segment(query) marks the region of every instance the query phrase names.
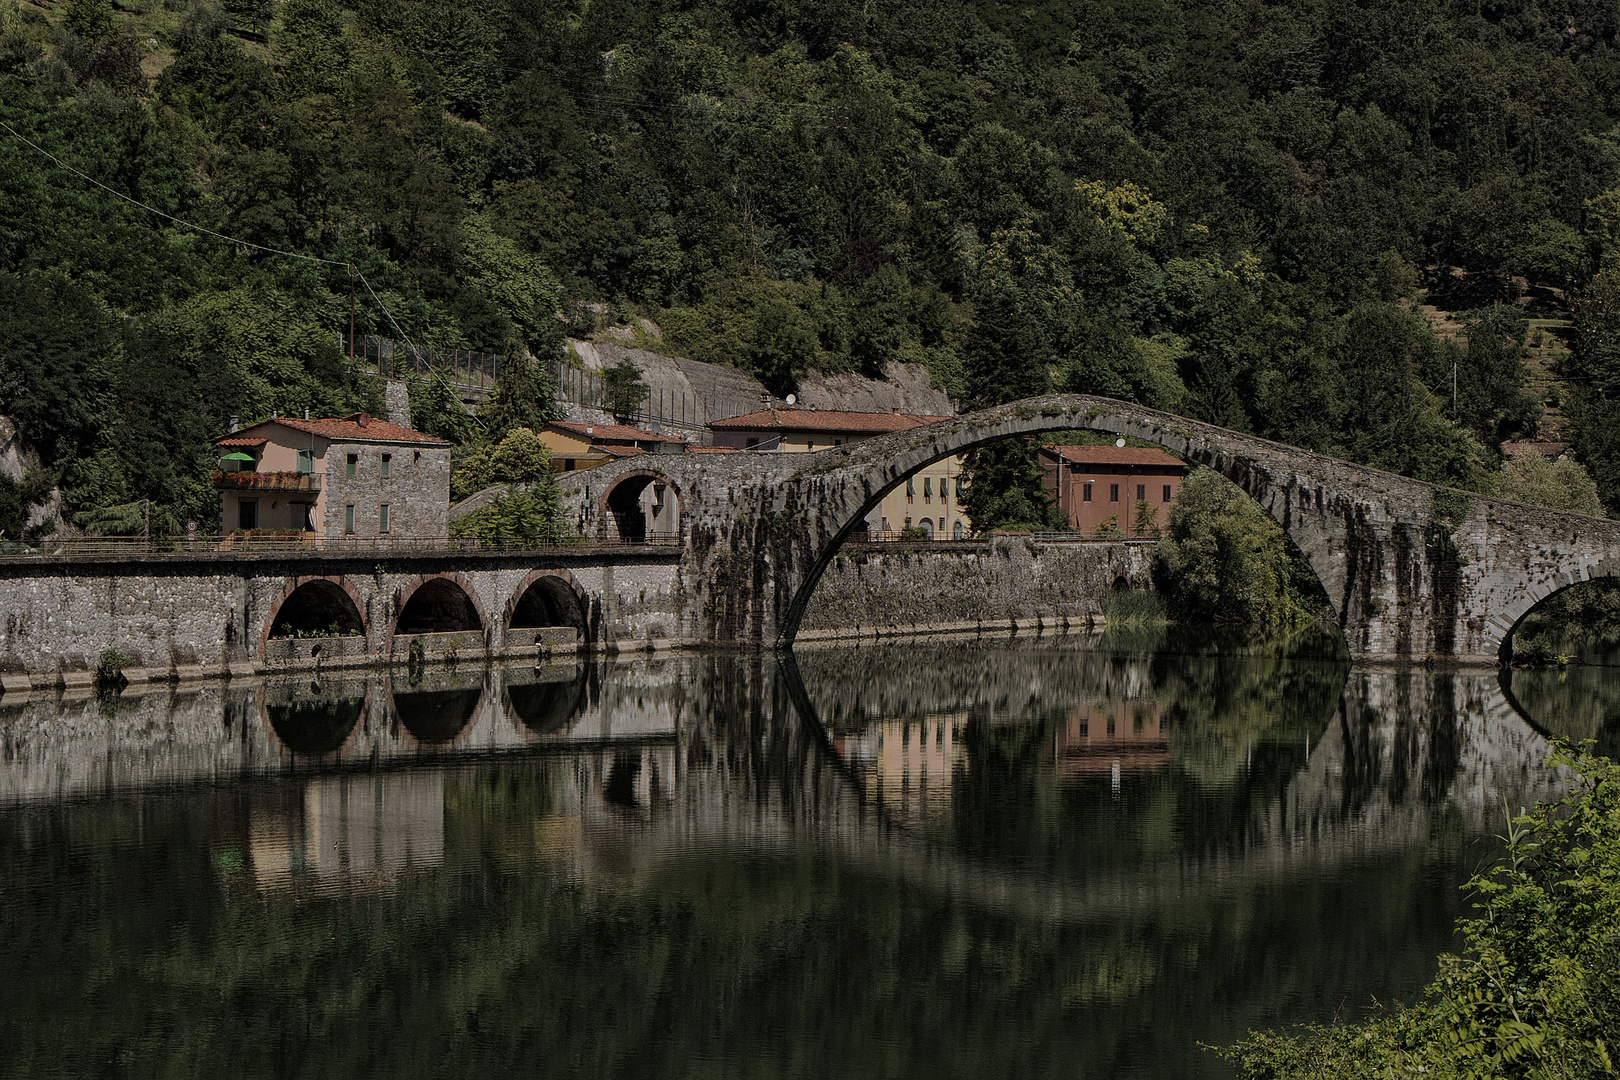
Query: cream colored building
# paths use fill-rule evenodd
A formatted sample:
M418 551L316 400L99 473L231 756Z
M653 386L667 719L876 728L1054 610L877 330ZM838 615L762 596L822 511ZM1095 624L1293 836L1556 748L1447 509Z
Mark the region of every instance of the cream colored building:
M918 414L770 408L709 424L716 446L746 451L787 453L819 451L879 435L933 423L949 417ZM909 477L883 498L879 507L867 516L869 536L897 539L905 528L917 528L933 539L964 539L972 534L971 520L961 509L963 458L953 457L933 463Z

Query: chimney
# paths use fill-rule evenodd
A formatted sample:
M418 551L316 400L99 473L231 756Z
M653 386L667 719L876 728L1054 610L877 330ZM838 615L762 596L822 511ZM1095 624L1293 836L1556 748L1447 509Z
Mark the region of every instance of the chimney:
M304 409L304 420L307 421L310 419L310 409L307 404Z
M360 411L357 422L362 429L368 428L372 418L369 413L365 411Z
M586 425L586 432L587 436L594 436L594 425L588 422Z
M900 415L900 409L897 405L896 407L892 407L891 412L894 415Z
M239 415L230 415L228 423L229 431L234 432L238 430L240 426L240 419Z

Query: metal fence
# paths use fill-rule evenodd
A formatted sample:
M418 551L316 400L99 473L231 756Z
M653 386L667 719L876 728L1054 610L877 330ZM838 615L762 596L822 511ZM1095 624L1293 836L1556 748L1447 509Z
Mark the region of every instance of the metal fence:
M388 338L369 335L357 339L355 356L381 377L394 379L438 377L463 394L478 395L495 391L506 360L502 354L462 349L417 348ZM758 400L747 395L729 394L713 395L679 390L649 387L643 398L624 418L634 425L655 424L700 429L710 421L730 418L758 407ZM606 386L600 374L556 360L548 362L560 399L583 407L603 409L606 404Z
M675 537L654 535L643 539L602 540L558 533L534 539L522 538L484 540L455 537L358 537L314 538L279 535L167 537L84 537L25 544L7 541L0 544L0 561L53 560L67 558L128 558L144 556L199 557L288 555L319 558L344 558L360 556L410 557L499 553L583 553L609 549L671 548L679 544Z

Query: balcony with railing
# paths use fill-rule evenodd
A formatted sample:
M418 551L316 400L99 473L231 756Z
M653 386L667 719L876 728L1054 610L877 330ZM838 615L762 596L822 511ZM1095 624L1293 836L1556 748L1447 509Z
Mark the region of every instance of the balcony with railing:
M321 491L321 475L316 473L281 472L217 471L212 474L215 489L231 490L281 492L306 492L317 493Z

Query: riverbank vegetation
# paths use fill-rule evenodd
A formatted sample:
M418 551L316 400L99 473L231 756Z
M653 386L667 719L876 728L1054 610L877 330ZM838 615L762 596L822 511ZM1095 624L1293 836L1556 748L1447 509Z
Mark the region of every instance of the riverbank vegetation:
M1439 971L1416 1006L1385 1008L1367 1022L1312 1028L1299 1035L1260 1033L1222 1052L1251 1080L1315 1077L1571 1078L1614 1076L1620 1048L1620 940L1614 929L1620 921L1620 766L1585 752L1558 751L1550 763L1572 770L1568 796L1515 815L1507 824L1505 861L1468 883L1475 898L1475 917L1458 920L1467 947L1460 956L1442 956Z

